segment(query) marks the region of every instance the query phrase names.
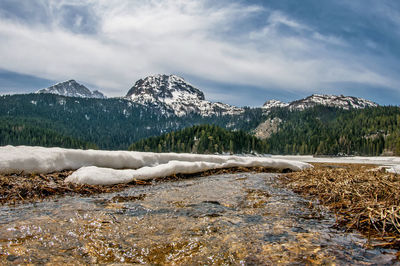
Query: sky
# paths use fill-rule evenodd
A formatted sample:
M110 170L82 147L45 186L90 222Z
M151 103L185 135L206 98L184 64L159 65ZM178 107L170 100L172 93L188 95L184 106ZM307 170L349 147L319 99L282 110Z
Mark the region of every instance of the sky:
M269 99L288 101L302 98L314 93L351 95L368 99L383 105L400 105L400 1L395 0L238 0L31 0L0 0L0 94L29 93L62 81L74 79L93 90L98 89L110 97L124 96L137 80L153 74L176 74L203 91L207 100L223 102L239 106L260 106Z

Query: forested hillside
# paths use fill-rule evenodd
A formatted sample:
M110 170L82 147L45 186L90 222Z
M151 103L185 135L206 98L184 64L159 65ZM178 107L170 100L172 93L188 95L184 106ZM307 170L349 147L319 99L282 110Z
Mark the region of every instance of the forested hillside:
M293 111L283 108L277 108L269 111L268 118L278 117L282 120L277 133L273 134L266 140L260 140L249 134L241 131L228 131L218 127L206 125L188 128L161 136L141 140L131 145L130 150L162 152L222 153L226 152L233 153L245 153L298 154L336 155L370 155L395 154L400 155L400 107L382 107L346 110L332 107L317 106L303 111Z
M170 113L163 113L149 105L145 106L123 99L116 98L104 99L75 98L49 94L30 94L24 95L0 96L0 145L34 145L84 148L95 147L102 149L128 149L129 145L145 138L154 137L196 125L205 124L222 127L198 127L183 130L180 135L174 137L173 143L166 139L164 144L159 142L153 143L158 139L143 140L137 149L157 151L165 151L211 153L218 152L253 152L279 154L344 154L377 155L394 153L400 155L400 107L374 107L363 109L344 110L339 108L318 106L301 111L291 111L286 108L273 108L263 112L260 108L244 108L243 114L233 115L203 117L197 114L191 114L179 117ZM243 132L249 133L267 118L279 118L278 131L270 136L264 144ZM193 141L196 136L199 147ZM220 128L236 131L230 132Z
M250 153L254 152L261 153L265 153L268 149L267 142L259 139L243 131L229 131L220 127L211 125L198 125L178 131L169 133L158 137L153 137L142 140L132 144L129 148L129 150L140 151L167 152L211 154L216 153L232 153L236 154L241 153Z
M361 109L354 109L348 111L336 108L319 106L302 111L290 111L286 109L275 109L270 112L268 117L278 117L283 120L277 133L271 135L268 141L271 153L278 154L330 154L334 155L341 154L356 155L354 154L367 155L380 155L386 151L391 151L400 156L400 107L380 107Z
M56 147L70 148L89 149L98 149L95 144L82 141L78 139L63 135L55 131L47 128L51 127L51 124L42 120L36 119L20 119L16 118L12 120L0 118L0 146L9 145L29 145L33 146Z
M29 127L45 120L45 124L38 124L37 129L40 128L79 140L83 143L93 143L101 149L128 149L129 145L137 140L151 136L158 136L165 133L198 124L214 124L233 129L240 129L248 131L254 129L263 118L261 109L252 109L246 108L243 114L232 116L219 116L203 117L193 114L182 117L178 117L172 114L161 113L150 105L145 106L123 99L114 98L104 99L76 98L50 94L29 94L23 95L0 96L0 141L3 145L7 144L23 144L18 140L22 140L25 145L38 145L38 138L30 138L25 131L12 131L4 129L16 121L24 121L25 125ZM41 140L39 143L46 143L46 146L69 146L69 140L64 144L52 134L48 134L45 141Z

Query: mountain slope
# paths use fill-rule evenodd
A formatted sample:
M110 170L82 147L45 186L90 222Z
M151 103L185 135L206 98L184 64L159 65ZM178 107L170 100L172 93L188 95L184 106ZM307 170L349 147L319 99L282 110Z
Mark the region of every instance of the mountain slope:
M58 83L52 86L45 89L42 89L36 92L40 94L43 93L55 94L63 96L71 97L90 98L107 98L102 93L96 90L92 92L87 88L85 86L78 83L74 80L69 80L64 82Z
M287 108L291 110L304 110L308 108L314 107L318 105L321 105L329 107L338 107L346 110L353 109L361 109L369 107L377 107L378 104L368 100L361 98L350 96L344 96L314 94L303 99L298 100L288 103L284 103L280 101L276 100L270 100L265 103L262 108L267 110L276 107Z
M50 129L52 126L50 122L45 121L42 119L28 119L18 118L8 119L0 116L0 146L7 145L28 145L50 147L76 148L81 149L96 149L97 147L95 144L86 142L66 135L61 133L57 130Z
M203 92L186 82L183 78L173 75L157 75L153 76L149 76L143 79L138 80L132 88L128 92L125 98L137 103L155 107L165 113L174 114L178 116L184 116L192 113L201 115L201 116L224 115L233 115L242 113L244 109L225 104L206 101Z
M47 121L45 128L76 139L96 144L101 149L127 149L130 144L140 139L152 136L157 136L171 131L180 129L197 124L214 124L234 130L244 130L249 131L255 128L263 119L263 115L260 109L253 109L245 108L243 112L237 115L215 116L201 116L193 113L180 117L173 115L164 115L150 106L138 104L128 100L119 98L100 99L67 97L53 94L26 94L22 95L12 95L0 96L0 118L10 122L17 119L24 119L25 123L33 124L37 121ZM35 145L33 138L31 143L26 144ZM18 131L9 134L19 134Z
M267 121L273 119L280 121L277 130L268 136L267 141L270 145L270 153L277 154L323 154L336 155L340 154L357 155L378 155L394 153L400 155L400 107L380 107L360 109L353 109L347 110L340 108L321 106L316 106L302 110L293 111L284 108L272 109L267 117Z
M329 155L400 155L400 107L382 107L346 110L335 107L317 106L301 111L292 111L284 108L272 109L266 120L278 120L279 131L269 132L268 138L263 140L242 131L230 131L209 125L197 126L173 132L160 136L140 140L130 146L130 150L165 152L222 153L226 152L241 153L248 153L252 152L278 154L306 154Z

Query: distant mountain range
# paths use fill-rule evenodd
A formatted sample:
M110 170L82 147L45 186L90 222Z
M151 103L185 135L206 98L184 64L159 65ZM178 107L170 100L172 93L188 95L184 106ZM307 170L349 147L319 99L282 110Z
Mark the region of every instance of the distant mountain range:
M155 75L138 80L124 97L107 98L100 92L90 90L74 80L69 80L31 94L11 95L0 96L0 145L32 145L72 147L78 148L97 147L101 149L126 149L133 143L152 136L158 136L174 131L184 130L195 125L215 125L232 132L243 131L262 140L264 152L280 154L355 154L374 155L400 153L400 107L381 107L374 103L365 99L348 96L323 95L315 94L305 98L288 103L284 103L277 100L269 100L261 107L250 108L246 107L240 108L226 104L207 101L203 92L176 75ZM212 152L222 145L226 148L231 145L224 142L221 138L226 132L214 139L214 128L207 128L209 137L203 137L204 145L210 145L203 152ZM154 148L152 142L144 142L142 149L147 150L157 149L166 150L161 138ZM239 143L241 139L231 139L235 143ZM245 150L249 150L248 144L244 144ZM180 143L190 141L183 138ZM252 140L250 147L254 146Z
M190 114L197 114L203 116L209 116L216 115L220 116L227 115L235 115L243 112L245 108L242 108L219 102L211 102L206 100L203 92L186 81L182 78L175 75L153 75L136 81L134 85L123 98L136 103L154 108L164 114L180 116L181 117ZM314 94L303 99L293 101L289 103L285 103L278 100L268 100L262 107L265 111L274 108L288 108L291 110L302 110L319 105L342 108L346 110L353 109L361 109L367 107L375 107L379 105L371 101L360 98L349 96L326 95ZM69 80L64 82L59 83L48 88L37 91L37 93L48 93L71 97L94 98L106 98L103 93L96 91L91 91L83 85L79 84L74 80Z

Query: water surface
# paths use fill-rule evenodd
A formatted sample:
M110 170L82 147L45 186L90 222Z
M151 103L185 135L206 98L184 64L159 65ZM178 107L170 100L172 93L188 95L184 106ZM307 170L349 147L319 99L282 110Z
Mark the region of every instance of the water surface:
M349 233L333 227L335 221L333 215L322 208L281 187L276 186L276 174L262 173L241 173L220 175L155 184L151 186L133 187L121 193L105 194L89 197L66 197L35 204L29 204L0 208L0 264L31 263L139 263L164 264L237 264L247 265L262 264L321 264L395 264L395 250L365 249L366 239L356 233Z

